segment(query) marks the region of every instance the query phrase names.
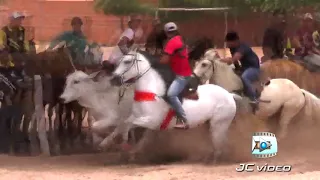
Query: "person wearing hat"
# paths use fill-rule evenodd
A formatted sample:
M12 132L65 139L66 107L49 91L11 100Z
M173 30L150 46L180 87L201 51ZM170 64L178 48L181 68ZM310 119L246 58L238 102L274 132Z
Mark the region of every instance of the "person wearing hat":
M263 51L264 57L261 58L262 63L263 62L270 59L282 59L284 56L284 33L286 25L285 15L285 11L280 9L278 9L273 12L273 17L271 26L266 29L264 33L262 45L262 49Z
M241 63L241 67L237 67L240 68L241 78L243 82L245 94L250 98L252 106L253 105L257 105L258 101L257 100L257 95L255 90L253 87L253 82L259 80L260 70L260 64L259 59L255 52L245 43L240 41L240 39L238 33L234 31L231 31L226 34L225 40L232 56L233 57L229 58L221 59L221 61L230 64L235 63L235 66L239 66L238 61L242 62Z
M108 59L103 61L102 64L105 70L109 73L110 73L114 70L115 66L115 64L117 64L124 54L127 54L134 43L135 35L135 33L140 26L142 21L141 17L138 15L133 15L129 16L128 24L128 28L121 34L118 42L116 47L113 50L111 54Z
M176 113L178 118L177 123L175 127L181 129L186 129L189 127L185 112L179 99L178 96L183 90L187 84L189 79L192 74L192 71L189 63L188 54L187 48L183 40L178 31L178 26L174 22L170 22L164 25L164 30L167 36L168 40L164 48L164 51L160 61L161 64L169 64L172 70L176 75L175 79L169 87L168 92L167 90L167 95L169 102Z
M25 40L25 29L22 25L22 22L25 17L22 13L17 12L13 12L9 17L9 24L3 27L0 31L0 50L2 54L4 54L8 53L9 55L7 64L0 64L0 66L5 67L13 67L14 65L12 61L13 57L11 56L17 56L16 58L29 51L29 44L27 40Z
M82 28L83 22L80 17L73 17L71 21L71 25L72 29L71 31L67 31L60 34L56 37L53 40L50 44L47 50L51 50L59 44L60 43L64 41L71 51L70 51L72 58L76 58L81 56L83 55L84 57L84 52L86 47L88 43L87 40L82 31Z
M28 57L26 54L29 50L29 42L25 38L25 29L22 25L22 21L23 21L25 17L22 13L18 12L13 12L9 17L9 23L0 30L0 52L1 56L0 71L3 75L16 79L17 82L25 82L30 79L25 74L23 70L24 64Z
M153 26L153 28L151 32L148 36L147 38L145 48L146 46L146 51L150 53L151 54L158 55L162 53L163 47L167 37L164 30L163 31L163 26L161 26L161 23L159 19L155 19L152 24Z

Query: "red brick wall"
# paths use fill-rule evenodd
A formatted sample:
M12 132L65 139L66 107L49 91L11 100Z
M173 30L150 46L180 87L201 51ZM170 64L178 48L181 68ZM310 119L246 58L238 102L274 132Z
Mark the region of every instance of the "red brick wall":
M27 19L24 23L28 30L28 36L33 37L34 36L37 41L49 41L61 31L70 29L70 21L73 16L80 16L84 21L84 32L89 39L102 43L109 44L115 44L121 32L120 19L117 17L108 15L108 16L95 12L92 1L82 1L74 2L60 1L28 0L27 4L25 0L10 0L7 5L9 8L8 12L16 10L23 11L33 16ZM188 37L196 37L205 35L214 38L217 45L221 47L223 45L223 41L225 30L225 24L223 16L218 17L205 17L180 23L180 27L182 34ZM239 31L241 38L246 41L254 45L260 44L264 29L268 24L269 18L263 14L255 14L246 18L238 19L229 14L228 27L229 30L233 29ZM150 30L150 18L144 21L143 28L146 33ZM151 1L156 3L156 0L143 0L146 1ZM0 15L7 14L2 12Z

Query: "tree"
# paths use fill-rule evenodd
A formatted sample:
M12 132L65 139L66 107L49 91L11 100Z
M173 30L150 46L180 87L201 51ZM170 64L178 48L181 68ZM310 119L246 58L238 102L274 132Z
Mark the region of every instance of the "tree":
M320 4L320 0L200 0L202 1L196 0L182 0L186 3L188 3L203 7L224 6L232 7L234 9L242 9L240 8L250 9L254 11L261 11L263 12L272 11L276 9L285 9L288 11L292 11L298 8L312 6L310 7L319 8Z
M237 12L237 14L245 12L271 12L277 9L284 9L289 12L294 12L293 11L302 7L310 7L319 8L320 4L320 0L158 0L158 6L163 8L178 7L196 7L200 8L213 7L229 7L232 9L229 11ZM106 14L112 14L121 17L123 23L123 17L133 13L153 13L156 7L150 3L142 3L138 0L95 0L95 7L97 10L101 10ZM161 12L160 15L163 18L168 17L173 20L190 19L190 18L202 16L213 12L169 12L165 13ZM147 0L143 1L146 2Z
M120 17L121 27L122 30L124 30L124 17L134 13L138 13L143 14L147 13L152 12L154 8L151 7L151 4L147 3L141 3L137 0L94 0L94 8L99 11L101 11L100 10L104 12L104 14L111 14Z

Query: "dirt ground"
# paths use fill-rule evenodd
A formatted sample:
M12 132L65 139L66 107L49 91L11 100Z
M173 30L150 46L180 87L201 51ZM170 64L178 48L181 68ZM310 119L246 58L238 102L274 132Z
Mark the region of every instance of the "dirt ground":
M320 176L320 165L319 146L315 137L319 136L318 127L314 130L310 128L306 129L299 126L296 130L292 130L291 137L278 144L278 155L272 158L264 159L254 159L251 155L251 136L253 131L258 128L254 124L253 119L248 118L237 118L230 130L227 152L219 164L205 164L201 157L210 151L210 140L208 134L208 127L204 126L191 130L186 131L180 130L174 130L158 133L156 138L144 151L144 155L150 162L147 164L139 162L135 163L120 163L120 153L102 153L83 155L62 156L50 157L16 157L4 155L0 156L0 180L55 180L59 179L76 180L102 179L113 180L133 180L137 179L156 180L175 180L186 179L191 180L234 179L239 180L243 179L256 180L262 177L271 180L281 179L300 180L317 180ZM263 166L266 162L270 165L291 165L292 169L290 173L278 172L236 172L235 168L239 167L239 163L249 163L248 162ZM163 159L171 157L182 158L185 160L168 163Z

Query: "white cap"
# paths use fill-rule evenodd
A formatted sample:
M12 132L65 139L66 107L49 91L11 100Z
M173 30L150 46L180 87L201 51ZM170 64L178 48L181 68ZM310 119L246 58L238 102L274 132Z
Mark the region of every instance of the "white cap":
M178 29L177 25L173 22L168 22L170 23L166 23L164 26L164 30L167 32L170 32L178 30Z
M25 18L25 16L21 13L16 11L14 12L10 15L10 18L14 19L21 18Z
M304 13L303 19L306 20L308 19L313 20L313 15L312 17L311 13L306 13L305 15Z

